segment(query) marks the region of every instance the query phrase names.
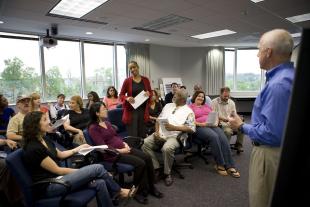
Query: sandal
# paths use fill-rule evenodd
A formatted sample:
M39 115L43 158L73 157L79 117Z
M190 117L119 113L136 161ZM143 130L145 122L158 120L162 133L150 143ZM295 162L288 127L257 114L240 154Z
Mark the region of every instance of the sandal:
M126 195L121 195L121 193L118 193L114 199L112 200L118 201L116 200L120 200L124 201L122 203L123 205L121 206L126 206L133 197L135 196L138 189L138 187L136 187L133 185Z
M234 168L229 168L228 170L227 168L227 173L233 177L236 178L240 178L240 173Z
M217 173L223 176L227 176L228 174L225 168L221 166L216 165L214 166L216 171L217 171Z

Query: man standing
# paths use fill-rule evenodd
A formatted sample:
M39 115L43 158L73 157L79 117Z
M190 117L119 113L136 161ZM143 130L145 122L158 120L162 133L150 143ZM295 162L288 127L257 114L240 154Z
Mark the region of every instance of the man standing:
M142 147L142 150L152 158L154 168L157 174L160 167L158 160L154 152L156 150L161 150L163 155L164 165L165 182L166 186L170 186L173 182L171 175L171 170L174 159L174 154L176 149L180 147L180 145L177 138L182 132L191 133L195 132L195 117L193 112L186 104L187 93L182 90L178 90L174 96L174 103L166 104L161 113L158 119L155 126L155 133L154 133L146 138ZM161 123L158 122L162 119Z
M251 124L245 124L238 115L229 118L229 122L233 128L235 128L248 135L254 145L251 156L249 174L249 193L250 207L267 207L270 201L276 176L280 155L281 140L287 112L288 112L289 99L291 94L294 75L294 69L293 64L290 60L293 48L293 40L291 36L287 31L280 29L275 29L264 34L261 38L258 46L259 48L258 56L261 69L266 70L266 85L256 99L253 107Z
M230 88L228 87L224 87L220 89L220 97L218 97L212 100L212 109L217 112L218 112L219 116L219 119L221 127L224 131L225 135L227 136L229 141L233 133L233 129L230 126L228 122L228 118L232 113L236 113L236 107L234 101L230 99ZM243 143L244 135L241 131L237 131L237 139L235 145L235 147L239 153L243 151L242 147Z
M165 97L165 104L172 103L172 101L173 97L177 90L179 90L179 85L177 83L173 82L172 84L171 82L171 90L172 88L171 92L167 93Z

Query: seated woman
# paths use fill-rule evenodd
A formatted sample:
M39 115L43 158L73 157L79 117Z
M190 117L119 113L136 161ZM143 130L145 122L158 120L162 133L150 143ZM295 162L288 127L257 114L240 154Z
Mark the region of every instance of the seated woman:
M41 101L40 94L39 94L35 92L30 95L30 112L35 111L40 111L46 114L48 119L49 120L50 120L49 117L49 111L48 107L43 106L41 105Z
M149 111L149 120L146 124L146 134L149 135L150 135L155 132L155 125L157 117L158 117L162 110L162 106L159 100L158 94L156 90L152 90L153 94L153 95L150 102Z
M235 168L230 149L230 145L225 134L223 130L217 126L208 126L207 121L208 114L213 110L209 106L205 104L205 93L202 91L196 91L192 97L192 104L188 106L192 109L195 114L196 124L196 133L195 131L196 137L194 138L200 139L205 142L210 142L211 150L216 162L216 166L215 167L217 171L220 175L225 175L229 174L235 178L239 178L240 174Z
M84 144L86 143L85 138L83 134L83 130L87 128L87 125L89 121L89 110L83 108L83 102L81 97L79 96L74 96L70 98L69 106L70 108L65 115L69 114L69 120L64 123L64 129L73 133L73 143L79 144Z
M119 105L123 103L119 100L118 95L118 93L115 87L113 86L109 86L107 90L107 92L106 96L103 101L107 107L108 110L116 109L115 108Z
M130 148L127 143L123 142L122 138L118 136L110 123L106 121L107 115L107 109L103 102L97 102L92 105L90 109L90 113L91 121L89 127L89 133L92 138L93 142L97 145L108 145L109 148L116 149L120 153L120 157L118 162L133 165L135 168L133 181L134 185L139 187L136 196L134 197L139 203L146 204L148 201L146 197L148 193L158 198L164 197L162 193L158 191L154 185L154 170L151 158L138 149ZM104 159L113 161L113 157L108 157L110 155L104 154Z
M97 205L106 207L107 206L111 207L113 206L110 194L113 196L119 195L121 197L130 197L132 192L128 189L121 189L118 184L114 182L112 178L102 165L98 164L89 165L79 169L75 169L63 167L59 167L58 160L67 158L78 152L80 149L90 147L86 144L82 145L71 150L63 151L59 151L51 141L45 137L45 135L49 126L49 123L45 114L38 111L27 113L24 119L23 126L24 156L25 163L30 169L33 182L38 182L46 179L53 178L61 179L63 181L71 184L70 193L87 187L95 188L97 192ZM54 183L50 183L48 184L42 184L37 186L33 189L36 196L39 197L52 197L59 196L67 192L64 186Z
M86 105L86 108L89 109L90 109L91 105L96 102L99 102L100 100L99 96L96 92L92 91L90 91L87 96L88 97L88 101Z
M16 114L15 113L13 109L8 107L8 101L1 93L0 95L0 138L6 134L7 127L10 119L12 117Z

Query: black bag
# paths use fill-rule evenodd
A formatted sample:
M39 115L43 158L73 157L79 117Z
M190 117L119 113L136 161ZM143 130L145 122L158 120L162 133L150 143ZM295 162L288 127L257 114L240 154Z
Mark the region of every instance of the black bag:
M133 148L140 149L144 142L144 139L140 137L128 136L124 138L124 142L126 142L129 146Z
M71 159L72 167L73 168L77 168L75 169L81 168L88 165L94 164L98 162L98 152L94 151L93 151L85 155L79 154L74 155L69 159Z

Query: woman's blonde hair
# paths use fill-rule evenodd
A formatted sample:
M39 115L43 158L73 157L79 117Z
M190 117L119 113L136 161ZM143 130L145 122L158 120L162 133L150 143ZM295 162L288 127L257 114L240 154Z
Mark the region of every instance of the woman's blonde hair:
M73 101L75 101L79 106L81 110L83 107L83 102L82 98L78 95L74 96L72 96L71 99Z
M41 98L40 94L36 92L34 92L29 96L30 98L30 110L31 112L34 111L34 102L33 101Z

